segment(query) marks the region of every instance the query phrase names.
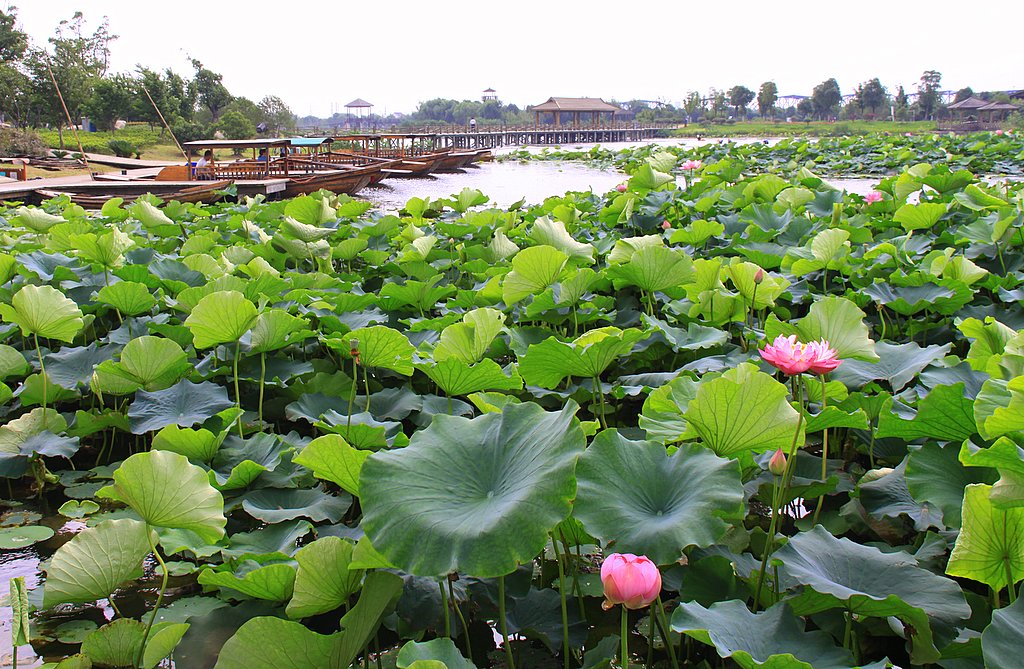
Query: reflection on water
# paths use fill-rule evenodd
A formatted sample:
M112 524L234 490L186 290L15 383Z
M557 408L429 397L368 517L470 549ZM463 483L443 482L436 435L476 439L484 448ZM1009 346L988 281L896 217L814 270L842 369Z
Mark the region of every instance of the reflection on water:
M570 191L595 191L603 194L627 178L617 170L602 170L576 163L556 162L533 162L522 164L511 162L491 162L452 173L432 174L422 178L388 178L377 185L359 192L359 196L368 200L384 211L394 211L402 207L411 197L438 199L457 194L464 188L478 189L492 199L489 205L505 208L523 198L530 204L538 203L551 196L561 196Z
M39 563L40 558L34 547L17 550L0 551L0 599L5 600L9 593L9 579L21 576L25 579L26 588L30 590L37 587L40 583ZM11 609L5 605L0 616L0 667L8 667L12 665L11 633L12 629ZM30 668L39 666L42 662L30 645L18 647L18 667Z

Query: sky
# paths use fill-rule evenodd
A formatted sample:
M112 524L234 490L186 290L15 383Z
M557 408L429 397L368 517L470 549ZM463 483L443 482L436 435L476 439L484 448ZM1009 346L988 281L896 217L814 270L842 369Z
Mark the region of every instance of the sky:
M911 93L925 69L942 72L942 89L1024 90L1024 42L1018 32L1024 21L1024 1L992 0L983 3L943 0L861 0L852 3L829 0L762 0L609 2L605 0L454 0L373 2L349 0L301 0L289 14L289 2L190 0L160 3L131 0L7 0L16 7L21 28L40 46L53 35L59 22L81 9L91 32L106 15L111 32L120 37L112 43L112 71L132 72L138 64L191 76L190 56L221 75L229 92L257 101L268 93L282 98L297 115L329 116L357 97L370 101L375 113L412 112L419 102L432 98L479 99L484 89L494 88L503 103L538 104L551 96L662 100L679 104L689 90L727 89L740 83L755 91L763 81L775 80L780 94L808 94L819 82L834 76L845 95L859 84L877 76L893 93L900 83Z

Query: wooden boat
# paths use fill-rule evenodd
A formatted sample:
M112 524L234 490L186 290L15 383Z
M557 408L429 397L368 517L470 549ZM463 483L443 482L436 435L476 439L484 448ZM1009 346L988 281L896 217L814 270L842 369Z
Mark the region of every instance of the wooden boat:
M375 180L383 178L380 162L370 161L361 164L331 160L329 156L332 138L285 138L246 140L204 140L184 143L186 150L200 153L207 150L230 149L237 152L250 151L252 157L226 162L215 162L203 173L192 164L165 168L157 175L156 180L185 178L194 181L206 178L233 180L240 194L260 192L279 193L286 197L311 193L321 189L341 194L355 194Z
M467 166L476 158L476 151L452 151L447 153L441 160L437 170L439 172L449 172L457 170Z
M111 198L120 197L127 202L132 202L145 194L152 194L166 201L175 201L195 203L214 203L224 198L222 191L233 183L230 179L193 184L174 182L165 182L159 183L147 180L113 182L73 184L62 185L53 189L36 189L36 194L43 199L67 195L72 202L88 209L101 209Z
M427 135L410 135L387 134L383 135L355 135L339 136L334 138L335 146L340 146L344 153L389 160L399 160L398 164L391 168L384 168L401 170L403 176L414 177L421 177L440 170L442 163L448 156L449 152L433 150L432 145L425 138L432 137Z

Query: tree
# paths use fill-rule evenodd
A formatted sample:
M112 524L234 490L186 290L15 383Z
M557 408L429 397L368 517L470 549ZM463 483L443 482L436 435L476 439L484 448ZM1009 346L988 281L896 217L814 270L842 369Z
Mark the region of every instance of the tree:
M932 70L927 70L922 75L918 84L918 95L917 104L926 118L931 119L936 111L939 103L939 93L942 74L940 72Z
M778 98L778 92L776 84L772 81L766 81L761 86L757 96L757 100L759 112L762 118L766 116L773 111L776 102Z
M698 91L689 91L683 103L683 108L691 121L692 121L697 111L703 109L703 102Z
M252 124L254 128L263 121L263 114L258 105L254 102L245 97L236 97L224 108L223 113L231 111L237 111L247 118Z
M28 43L27 35L16 28L16 8L9 6L6 12L0 9L0 63L6 65L11 64L21 59L27 49Z
M955 93L954 103L963 101L975 95L971 87L964 87Z
M84 18L82 12L76 12L70 20L61 21L54 36L47 41L53 52L38 48L30 49L25 61L32 83L35 113L38 118L56 124L59 133L65 123L64 113L50 76L51 71L59 87L65 103L73 120L81 116L83 106L90 99L94 84L106 74L109 65L110 43L118 37L110 33L106 16L91 36L85 32ZM63 148L63 136L61 132L60 139Z
M737 117L745 116L745 108L755 97L755 93L751 90L741 85L736 85L729 90L729 98L730 104L734 107Z
M256 134L255 124L239 111L233 110L224 112L217 126L227 139L238 140L251 138Z
M222 83L222 75L205 68L199 60L193 58L191 61L196 73L192 82L198 95L198 101L209 110L214 124L218 121L222 112L234 98Z
M898 120L904 120L908 117L909 100L907 95L903 86L899 85L895 96L894 97L894 117Z
M833 116L842 99L842 95L838 83L835 78L830 78L817 85L813 90L811 98L814 111L817 115L819 119L824 119L830 116Z
M796 106L796 111L799 116L807 121L813 115L815 110L812 98L808 97L800 100L799 101Z
M295 115L285 102L277 96L266 96L258 103L262 116L262 122L267 124L267 132L272 135L278 135L285 131L294 130L296 126Z
M98 126L114 131L116 121L129 115L133 105L133 101L137 96L137 84L133 79L121 74L98 80L93 88L91 97L85 104L83 109L90 117L96 121Z
M887 98L887 91L878 78L874 78L859 85L855 93L854 101L857 107L863 112L869 108L873 116L876 113L877 109L884 104Z

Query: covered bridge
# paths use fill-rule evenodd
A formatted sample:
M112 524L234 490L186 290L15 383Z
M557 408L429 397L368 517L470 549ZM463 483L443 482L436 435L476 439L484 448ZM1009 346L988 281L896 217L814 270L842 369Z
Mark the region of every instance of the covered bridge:
M615 113L622 113L624 110L599 98L581 98L551 97L545 102L530 108L535 114L535 121L537 125L541 124L542 114L552 114L553 125L560 126L564 123L576 126L588 123L594 125L599 125L603 119L603 115L607 114L607 121L613 121Z

